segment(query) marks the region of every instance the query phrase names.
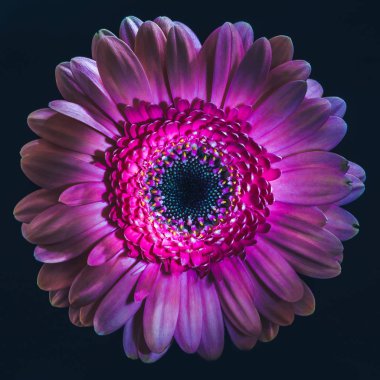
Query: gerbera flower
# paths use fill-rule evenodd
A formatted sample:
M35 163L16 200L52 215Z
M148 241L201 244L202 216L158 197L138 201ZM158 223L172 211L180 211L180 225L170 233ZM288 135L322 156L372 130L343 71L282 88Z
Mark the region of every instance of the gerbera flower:
M28 118L29 127L41 138L25 145L21 151L23 171L31 181L42 188L25 197L15 208L15 217L22 222L23 236L36 245L35 258L44 263L38 276L38 287L49 292L52 306L69 308L69 318L76 326L92 326L100 336L124 328L124 348L127 356L149 362L159 359L174 341L187 353L197 352L206 359L215 359L222 353L225 327L237 348L250 349L259 341L268 342L277 336L279 326L291 325L295 315L310 315L314 309L314 296L299 274L319 278L330 278L340 274L343 248L341 241L352 237L358 232L358 221L342 207L362 194L365 174L359 166L330 151L340 142L346 132L344 100L336 97L322 97L322 86L310 77L310 65L302 60L293 60L292 40L284 36L254 39L251 26L244 22L226 23L212 32L203 45L187 26L164 17L144 22L135 17L127 17L122 21L119 37L106 30L98 31L92 42L92 59L78 57L57 66L56 73L57 85L65 100L52 101L48 108L35 111Z

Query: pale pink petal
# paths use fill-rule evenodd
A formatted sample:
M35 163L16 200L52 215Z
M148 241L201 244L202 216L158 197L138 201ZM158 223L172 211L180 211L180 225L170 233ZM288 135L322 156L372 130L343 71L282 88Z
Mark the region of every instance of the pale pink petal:
M275 128L268 133L261 137L259 142L264 146L272 153L279 155L283 157L288 155L292 150L292 146L316 133L327 120L329 118L331 107L328 101L321 99L309 99L304 101L296 111Z
M270 290L283 300L290 302L298 301L303 296L303 289L302 282L294 270L281 255L276 252L268 252L260 247L260 245L256 245L252 247L246 247L247 261L252 270Z
M94 318L94 329L97 334L102 335L106 335L115 331L121 327L137 312L141 305L133 300L133 296L130 295L135 284L139 277L139 274L132 268L125 274L122 277L103 299L96 312ZM137 262L135 267L145 266L145 263Z
M348 161L335 153L314 151L296 154L285 158L276 164L282 173L280 178L272 182L273 191L276 195L276 199L283 202L304 205L321 205L335 202L347 196L351 191L351 185L344 175L348 169Z
M244 50L246 51L250 48L253 43L254 39L254 34L252 26L249 23L241 21L240 22L234 23L235 29L236 28L240 35L242 42Z
M41 137L52 143L64 148L91 155L95 155L108 149L110 145L105 136L97 132L85 124L75 119L68 117L53 110L48 108L35 111L30 114L27 121L31 130Z
M56 100L49 103L49 107L59 113L65 115L69 117L85 124L97 131L108 137L112 139L119 134L118 130L114 125L109 122L108 124L97 120L97 116L92 113L87 109L81 105L70 102L63 100Z
M223 318L219 298L212 281L208 275L199 281L200 294L202 303L202 313L203 319L201 340L198 352L202 357L208 360L216 360L222 353L224 345L224 331Z
M162 16L155 18L154 21L161 29L167 38L171 29L175 24L174 23L169 17L163 16Z
M199 282L198 274L194 271L190 270L181 274L181 291L180 306L176 330L175 331L175 338L178 344L184 352L191 353L196 352L200 344L202 329L202 305L198 280Z
M39 244L51 244L68 239L83 232L104 220L102 213L107 204L99 202L87 205L71 207L61 204L52 206L34 218L28 226L27 234L24 236L28 241Z
M72 260L66 262L54 264L44 264L41 268L38 275L37 282L38 286L43 290L48 291L53 291L63 289L70 287L73 281L85 264L85 257L79 257Z
M94 247L89 254L87 261L88 265L93 266L98 266L102 265L111 259L122 251L126 251L126 243L122 231L116 230L103 238Z
M85 266L75 279L72 284L69 295L70 303L77 307L81 307L89 304L104 296L108 291L127 271L135 263L134 259L126 257L121 258L116 258L107 262L104 265L96 267Z
M179 310L180 296L180 279L178 274L165 274L160 272L157 277L156 282L152 290L146 300L143 319L144 329L144 335L147 346L154 352L158 353L163 352L170 343L173 337L177 322Z
M234 326L244 333L250 335L259 335L261 327L259 316L255 307L255 302L253 296L253 284L251 281L250 275L243 264L236 266L237 262L231 258L226 258L219 263L213 265L212 272L217 279L215 283L219 295L222 308L224 313Z
M254 42L250 49L247 52L241 62L232 80L225 102L225 107L238 105L242 103L250 105L254 103L257 99L267 78L269 72L271 61L271 48L269 42L266 38L260 38Z
M318 98L322 97L323 93L323 88L320 83L315 80L311 79L307 79L307 91L305 97L308 98Z
M257 336L252 336L241 333L238 329L225 318L225 324L230 337L235 346L241 350L251 350L255 345L257 341Z
M326 215L327 219L326 229L330 231L342 241L348 240L355 236L359 231L359 222L350 212L338 206L333 205L322 208L325 215Z
M155 263L148 264L138 280L134 294L134 298L136 302L140 302L144 300L150 293L160 270L160 265Z
M173 99L179 98L183 98L192 100L195 96L197 88L196 89L195 72L195 59L197 55L197 51L192 38L183 28L177 26L173 26L168 35L166 54L166 61L167 71L170 87L171 94Z
M150 86L144 70L140 62L134 53L127 44L115 37L104 37L99 40L97 48L97 54L96 59L100 75L104 85L108 92L116 103L116 104L132 105L134 100L143 101L151 101L152 98Z
M70 65L74 78L82 90L95 105L103 112L116 122L118 122L123 119L115 104L105 89L99 74L96 62L91 59L83 57L77 57L71 60Z
M88 252L96 241L114 230L116 227L111 225L105 220L83 232L76 235L72 238L53 244L36 246L34 254L36 260L48 263L54 263L66 261Z
M306 82L302 81L293 81L282 86L261 103L253 107L254 112L249 120L252 124L252 128L249 135L254 139L257 139L269 132L288 117L293 112L294 112L301 103L304 97L306 90Z
M269 40L272 50L272 63L271 68L274 68L284 63L292 60L294 52L294 49L292 41L288 36L281 35L273 37Z
M17 220L25 223L29 223L39 214L44 211L51 206L57 203L60 191L56 189L47 190L45 189L40 189L31 193L19 201L14 210L14 215Z
M83 184L74 185L69 187L60 194L59 198L59 202L63 203L70 206L75 206L104 201L104 198L107 190L104 182L88 182Z
M209 35L199 54L199 79L198 96L202 99L212 102L219 107L223 101L227 90L234 74L244 54L244 50L240 35L236 28L231 23L226 23Z
M143 21L138 18L134 16L128 16L123 19L120 26L119 31L119 35L122 40L133 50L135 49L135 42L136 36L140 27L143 23Z
M153 102L158 103L162 101L170 102L170 93L168 93L167 80L165 68L166 37L158 25L151 21L147 21L142 24L136 36L135 49L136 54L144 68L152 90Z

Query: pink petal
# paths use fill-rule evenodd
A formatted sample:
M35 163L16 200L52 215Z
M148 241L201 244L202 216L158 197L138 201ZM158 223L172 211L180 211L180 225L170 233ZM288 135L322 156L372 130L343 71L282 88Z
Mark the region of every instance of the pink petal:
M202 305L198 281L199 281L197 273L194 271L190 270L181 274L181 279L180 290L181 294L179 314L175 334L175 338L178 344L184 352L191 353L196 352L200 344L202 329Z
M214 275L217 279L215 284L218 291L223 312L235 327L245 334L259 336L261 327L259 316L255 307L255 303L253 297L253 285L250 275L245 267L240 261L227 258L213 266L212 271Z
M253 139L257 139L269 132L289 116L293 112L294 112L303 100L306 90L306 83L303 81L295 81L286 84L281 87L261 103L258 105L253 107L253 113L249 120L252 125L252 130L250 131L250 135Z
M140 302L144 300L150 293L160 270L160 265L155 263L151 263L146 266L144 271L141 275L136 286L134 294L134 298L136 302Z
M14 215L17 220L21 222L29 223L39 214L44 211L58 202L58 197L60 192L56 189L47 190L45 189L41 189L33 192L28 195L18 202L18 203L14 209Z
M72 207L59 204L52 206L41 213L28 225L27 233L25 237L28 241L38 244L51 244L68 239L75 236L100 223L104 220L102 213L107 204L103 203L92 203L94 204Z
M41 268L38 275L37 282L38 286L43 290L48 291L54 291L70 287L73 281L85 264L85 257L79 257L72 260L66 262L55 264L44 264Z
M192 40L192 44L198 53L202 46L198 38L191 28L181 22L177 21L174 21L174 25L178 27L183 29L189 36Z
M104 37L99 40L97 48L97 54L96 59L100 75L107 91L118 105L121 104L131 105L135 99L141 101L151 101L152 97L149 83L143 68L140 62L134 53L127 44L115 37Z
M95 242L115 229L115 226L111 225L105 220L72 238L53 244L37 246L34 253L35 258L40 261L48 263L54 263L66 261L88 252L88 251Z
M103 130L105 130L105 135L110 134L110 136L117 133L117 129L112 119L111 119L100 109L98 108L84 92L75 79L71 69L70 63L65 62L57 66L56 71L56 80L58 88L65 100L77 106L77 107L85 109L88 114L89 114L96 124L102 126Z
M302 298L300 300L293 304L293 308L296 315L304 316L308 316L314 313L315 309L315 299L309 287L304 283L303 282L304 290L304 294Z
M28 146L21 152L23 156L21 160L21 167L25 175L33 182L39 186L49 189L52 189L73 183L94 181L97 182L103 180L104 174L104 170L83 160L72 152L52 146L42 141L36 141Z
M218 296L213 283L210 278L210 276L207 276L199 281L199 286L202 304L202 312L203 320L201 341L198 352L202 357L208 360L216 360L222 353L224 345L224 329L222 312Z
M234 327L234 325L229 322L228 319L225 319L225 323L226 327L231 339L235 346L241 350L251 350L255 345L257 341L257 337L248 335L242 333Z
M333 116L337 116L341 118L343 118L344 115L346 111L347 105L346 107L346 102L342 99L338 97L325 97L324 99L328 100L331 104L331 115Z
M89 182L71 186L61 193L59 197L59 202L63 203L70 206L75 206L104 201L104 197L107 190L104 182Z
M323 94L323 88L320 83L319 83L315 80L311 79L307 79L307 91L305 97L308 98L321 98Z
M138 18L134 16L128 16L123 19L120 26L119 33L120 38L133 50L135 49L135 40L139 29L143 23L143 21Z
M169 17L163 16L161 16L154 19L154 21L161 29L165 35L167 38L171 29L175 24Z
M122 117L115 104L105 89L99 74L96 62L91 59L83 57L77 57L71 60L70 65L74 78L82 90L95 105L116 122L122 121Z
M327 222L326 229L330 231L342 241L348 240L355 236L359 231L359 222L351 213L344 209L334 205L332 205L322 209L327 218Z
M112 138L116 135L118 135L118 132L115 126L110 123L99 122L97 119L97 116L92 113L87 109L78 104L77 104L63 100L57 100L49 103L49 107L59 113L67 116L78 121L87 125L97 131L108 137Z
M294 49L292 41L288 36L281 35L273 37L269 40L272 50L272 63L271 68L274 68L284 63L292 60L294 52Z
M72 284L69 295L70 303L78 308L89 304L104 296L108 291L130 268L135 263L134 259L124 257L122 258L116 258L107 262L104 265L96 267L85 266L75 279Z
M261 317L262 327L262 331L258 339L262 342L269 342L273 340L278 334L279 330L279 325L276 324L268 320L264 317Z
M240 21L241 22L234 23L235 28L236 28L240 35L242 42L244 50L245 51L246 51L250 48L253 43L254 39L254 33L251 25L246 22Z
M115 34L110 31L106 29L102 29L95 33L95 34L92 40L92 44L91 48L92 52L92 57L95 61L96 60L97 54L97 50L99 42L102 38L107 37L116 37Z
M351 190L349 194L335 203L339 206L341 206L352 202L362 195L365 189L365 186L363 182L355 176L354 175L346 174L346 178L350 186Z
M103 134L98 133L87 125L69 117L63 115L51 109L41 109L31 113L28 117L28 124L32 131L41 137L52 143L64 148L91 155L95 155L99 151L105 152L110 146Z
M292 304L284 301L278 297L268 288L266 286L258 277L254 276L252 280L254 284L256 297L255 301L257 309L261 315L275 324L282 326L286 326L292 324L294 317L294 313L293 309Z
M220 106L234 74L244 54L244 50L240 35L236 28L231 23L225 23L223 26L217 29L208 37L199 54L199 83L198 96L202 99L212 102L218 106Z
M363 168L359 165L355 163L350 161L349 164L348 174L355 176L363 182L365 182L366 178L366 174Z
M54 307L61 308L65 308L69 306L69 302L68 298L69 288L63 288L65 289L54 290L49 292L49 300L52 306Z
M112 232L99 241L91 251L89 254L87 261L88 265L93 266L97 266L102 265L111 259L116 255L127 248L125 246L125 240L122 231L117 230Z
M314 151L296 154L285 158L275 165L282 171L280 178L272 182L273 191L276 195L276 199L282 202L304 205L321 205L335 202L343 198L351 192L351 186L345 176L345 173L348 169L348 161L335 153Z
M154 352L159 353L163 351L170 343L173 337L177 322L179 310L180 296L180 282L178 274L164 274L160 272L157 277L155 285L146 300L143 319L144 329L144 335L147 346Z
M279 297L284 300L290 302L298 301L303 296L303 289L302 282L294 270L281 255L274 251L270 253L262 249L259 244L252 247L246 247L247 261L252 270L269 289Z
M93 326L93 321L95 314L100 302L96 301L80 308L79 318L81 323L84 327L88 327Z
M135 52L144 68L151 87L153 99L154 103L159 103L163 101L169 102L170 98L167 87L167 80L165 70L166 37L158 25L150 21L142 23L136 37Z
M310 99L304 101L297 110L293 113L279 125L261 138L259 143L264 146L272 153L279 155L283 157L288 155L292 150L292 146L313 134L326 122L329 117L331 109L330 104L328 101L321 99Z
M226 98L225 105L230 107L242 104L252 105L257 99L267 78L269 72L271 61L271 50L269 42L266 38L260 38L254 42L250 49L248 50L240 64L234 76Z
M183 28L177 26L173 26L168 34L168 38L166 54L166 60L167 70L171 93L173 99L179 98L192 99L195 97L196 91L195 73L194 68L195 67L194 62L197 55L197 51L192 38Z
M100 304L95 314L94 321L94 329L98 335L106 335L115 331L121 327L137 312L141 305L140 303L136 303L130 295L135 284L139 276L133 268L126 273L106 295ZM134 267L140 267L146 265L140 262Z
M330 116L328 120L318 129L310 135L288 147L284 152L286 155L290 155L296 153L307 151L318 150L323 150L328 151L332 149L339 144L345 135L347 130L347 125L342 119L335 116Z

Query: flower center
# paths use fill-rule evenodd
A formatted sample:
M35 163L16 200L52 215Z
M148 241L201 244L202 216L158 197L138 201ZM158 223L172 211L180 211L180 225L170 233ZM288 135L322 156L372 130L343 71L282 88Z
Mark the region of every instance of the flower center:
M196 232L222 221L228 210L233 200L234 186L235 180L221 159L222 153L216 149L201 143L187 143L173 145L158 154L160 155L149 168L144 179L147 185L146 198L155 217L179 230L184 230Z

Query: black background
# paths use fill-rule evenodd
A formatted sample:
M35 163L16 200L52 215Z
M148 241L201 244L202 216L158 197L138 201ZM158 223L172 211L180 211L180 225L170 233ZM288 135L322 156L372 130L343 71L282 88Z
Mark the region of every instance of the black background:
M380 253L377 242L379 238L378 208L379 120L379 64L380 38L375 1L251 1L233 0L225 3L194 0L130 1L52 1L4 1L0 7L0 148L0 176L1 190L6 192L1 198L1 247L0 360L2 379L57 379L172 378L230 378L245 377L255 379L380 379L379 346L379 301ZM350 127L347 136L336 151L365 167L368 177L366 195L348 207L361 222L361 232L356 238L345 243L345 257L342 276L328 281L309 281L317 299L317 309L313 316L306 318L297 317L293 326L281 328L279 336L271 343L257 345L251 352L239 352L228 340L222 357L217 362L207 362L194 355L186 355L175 346L157 364L149 365L129 360L123 354L121 332L100 338L90 329L81 329L70 325L66 310L53 309L48 302L48 295L37 288L36 277L40 264L33 259L33 247L22 239L19 223L12 219L12 210L17 201L35 188L19 170L19 148L34 137L26 125L26 117L32 111L46 106L49 101L60 97L55 85L54 70L56 64L76 56L89 56L92 34L104 27L117 32L121 18L133 14L144 20L163 15L186 22L204 40L208 33L225 21L245 20L254 25L256 36L290 35L296 47L295 57L308 60L313 66L312 76L323 84L326 95L339 95L348 102L346 119Z

